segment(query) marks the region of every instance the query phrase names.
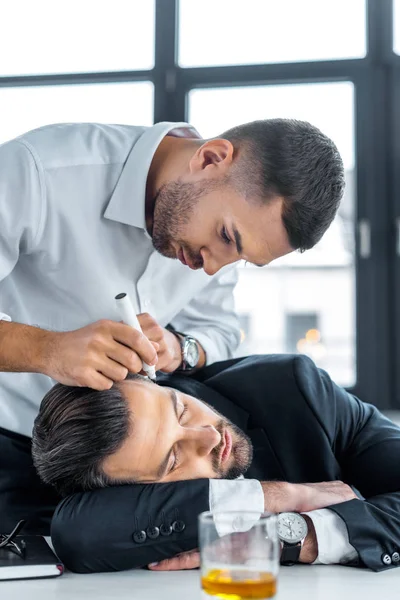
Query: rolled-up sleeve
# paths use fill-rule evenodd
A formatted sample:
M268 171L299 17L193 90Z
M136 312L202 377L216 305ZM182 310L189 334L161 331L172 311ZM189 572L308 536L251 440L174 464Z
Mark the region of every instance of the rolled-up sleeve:
M234 296L233 292L238 278L236 265L232 265L223 268L201 292L173 319L171 324L178 330L194 337L202 346L206 354L206 365L211 364L215 362L231 358L240 341L240 329L239 322L235 309Z
M33 251L43 231L44 217L44 189L42 172L31 148L20 141L15 140L0 145L0 287L1 291L1 283L13 270L21 254L28 254ZM12 315L2 311L0 292L0 320L12 321Z

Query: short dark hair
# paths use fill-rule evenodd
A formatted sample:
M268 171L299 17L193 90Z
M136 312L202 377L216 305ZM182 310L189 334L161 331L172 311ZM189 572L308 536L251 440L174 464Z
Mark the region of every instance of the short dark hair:
M120 384L114 384L110 390L98 391L85 387L73 387L57 383L43 398L38 415L35 420L33 429L32 450L33 461L40 478L46 483L54 486L61 495L66 495L79 490L84 491L127 482L120 482L109 477L104 472L102 466L106 458L117 451L132 431L132 416L121 390ZM141 377L129 375L129 380Z
M302 252L313 247L321 238L335 217L345 186L343 162L334 142L314 126L307 122L290 119L270 119L256 121L234 127L219 136L233 142L238 158L232 169L232 185L238 185L244 195L269 201L279 196L283 197L283 206L282 217L291 247Z

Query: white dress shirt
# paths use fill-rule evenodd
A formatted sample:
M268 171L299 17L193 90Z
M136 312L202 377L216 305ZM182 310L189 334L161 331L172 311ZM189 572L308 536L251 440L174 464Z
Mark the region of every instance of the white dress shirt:
M234 309L233 290L237 280L236 267L229 266L210 278L203 270L193 271L179 261L166 258L155 252L145 226L145 195L147 175L154 153L165 135L200 137L187 123L159 123L151 127L90 124L63 124L46 126L23 135L0 146L0 308L3 318L56 331L74 330L103 318L119 320L113 297L120 292L127 292L135 304L137 312L149 312L163 327L170 323L178 330L190 334L200 342L206 353L208 364L231 357L240 340L238 321ZM0 377L0 427L30 436L41 399L55 382L42 374L1 372Z

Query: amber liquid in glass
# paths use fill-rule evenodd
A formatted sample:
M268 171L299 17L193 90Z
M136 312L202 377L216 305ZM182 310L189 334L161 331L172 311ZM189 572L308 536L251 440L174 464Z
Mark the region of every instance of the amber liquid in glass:
M238 570L232 571L225 569L211 569L201 580L202 588L209 595L228 600L241 600L256 599L261 600L272 597L276 594L276 579L271 573L265 572L259 572L256 577L245 570L242 571Z

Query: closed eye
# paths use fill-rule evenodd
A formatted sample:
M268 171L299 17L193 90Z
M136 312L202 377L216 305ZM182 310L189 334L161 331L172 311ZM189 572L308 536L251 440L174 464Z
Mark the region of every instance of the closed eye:
M177 450L175 448L174 453L174 459L170 471L169 469L169 473L171 473L179 466L179 462ZM179 418L179 423L181 424L183 417L184 417L188 410L188 404L185 404L182 412Z
M232 241L229 237L226 230L225 226L223 226L221 232L221 237L226 244L229 245Z
M184 416L187 412L188 408L188 406L189 405L185 404L182 412L179 419L179 422L180 424Z

